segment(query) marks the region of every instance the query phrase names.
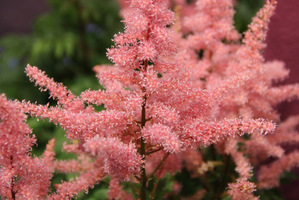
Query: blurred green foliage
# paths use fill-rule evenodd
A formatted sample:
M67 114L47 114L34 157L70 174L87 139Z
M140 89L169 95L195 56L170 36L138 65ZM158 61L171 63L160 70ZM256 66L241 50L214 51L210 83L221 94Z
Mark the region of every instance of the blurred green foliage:
M24 36L13 35L9 35L0 39L0 93L6 93L8 98L21 100L24 99L45 103L47 100L47 94L41 93L29 83L24 73L24 69L27 63L37 66L41 69L46 72L49 77L53 77L57 82L63 82L69 87L78 78L84 82L84 86L88 88L93 85L93 89L99 87L91 69L95 65L109 62L106 56L106 49L112 45L111 39L115 33L119 32L122 28L121 19L118 13L119 9L116 1L95 0L48 0L51 9L49 13L39 17L36 21L32 34ZM79 88L82 90L87 88Z
M250 23L253 16L255 16L256 12L263 6L264 2L264 0L237 0L238 3L236 4L235 9L236 12L234 17L235 25L236 29L241 33L242 33L247 30L247 27L249 23Z

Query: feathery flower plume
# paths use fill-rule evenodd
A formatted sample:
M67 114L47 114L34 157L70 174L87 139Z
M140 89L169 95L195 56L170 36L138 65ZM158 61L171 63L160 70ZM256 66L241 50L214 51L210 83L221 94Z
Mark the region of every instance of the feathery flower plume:
M1 197L9 199L44 199L49 190L50 180L52 178L53 168L52 162L54 158L53 148L54 146L54 140L50 141L45 151L44 155L40 158L32 158L30 154L31 149L36 141L34 135L31 135L31 130L26 123L27 116L24 113L21 103L7 100L5 96L1 94L0 99L0 167L0 193Z
M284 79L289 72L280 61L265 62L262 53L269 21L275 9L276 1L268 0L249 26L243 38L233 27L234 0L197 0L193 7L181 0L170 1L164 0L131 0L129 6L122 12L125 29L123 33L119 33L114 36L114 46L108 49L107 56L114 64L110 66L98 66L94 68L100 83L105 89L96 91L86 90L77 97L61 83L57 83L36 67L27 66L26 72L32 82L39 86L42 91L48 90L52 98L57 101L57 106L39 105L28 102L8 101L4 95L0 96L0 196L9 199L73 199L82 191L86 191L110 175L108 199L154 199L166 174L173 174L183 169L189 171L193 179L198 179L205 187L189 198L201 198L212 193L214 199L226 194L235 200L258 199L253 193L256 189L255 183L248 181L256 164L261 166L258 175L258 189L278 186L278 177L284 171L298 165L297 151L286 155L280 144L293 141L298 142L299 138L296 129L299 120L295 117L280 123L278 114L274 108L279 102L299 97L298 85L274 86L273 83ZM64 145L64 151L76 154L77 160L55 160L53 150L55 140L50 140L44 153L40 158L30 158L30 149L36 141L25 121L27 117L24 113L44 119L48 119L65 130L69 143ZM57 191L49 192L50 180L55 170L64 173L76 173L76 178L55 185ZM213 170L222 169L226 173L221 180L224 184L231 183L213 190L213 186L206 179ZM178 9L176 5L188 7L194 13L189 15L183 14L176 20L179 24L172 27L176 15L167 8L172 5ZM124 181L130 181L134 194L127 193ZM270 156L276 158L269 166L261 164ZM104 105L105 109L99 112L92 105ZM210 147L213 151L211 161L207 152ZM229 173L229 167L233 162L236 167ZM168 196L181 194L178 190L173 193L169 192ZM239 175L234 179L236 171Z

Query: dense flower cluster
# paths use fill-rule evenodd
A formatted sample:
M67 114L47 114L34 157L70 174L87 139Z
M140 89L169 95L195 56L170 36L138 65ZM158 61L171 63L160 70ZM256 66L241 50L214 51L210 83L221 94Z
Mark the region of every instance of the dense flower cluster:
M31 136L31 130L25 122L27 117L24 113L23 105L20 102L7 100L5 96L1 94L0 99L0 157L0 196L9 199L41 199L48 194L50 183L54 169L53 161L54 157L53 149L54 145L54 139L50 141L42 157L38 158L37 157L33 158L30 155L30 151L36 140L32 134Z
M131 0L130 6L122 10L126 30L114 36L115 45L108 50L107 56L113 62L113 66L96 66L95 70L100 83L106 89L96 91L86 90L77 97L63 85L55 82L36 67L27 66L26 72L30 79L38 85L42 91L48 90L52 98L57 100L57 106L38 105L27 102L8 101L3 94L0 99L0 167L0 196L9 199L71 199L82 191L87 191L107 176L111 179L108 193L109 199L133 199L137 196L143 200L154 197L158 183L149 191L150 181L160 179L167 173L173 174L185 167L193 177L200 177L223 163L204 159L202 148L212 146L218 154L229 156L234 163L238 178L232 179L223 192L236 200L243 199L259 199L253 195L257 189L277 187L280 174L299 164L299 155L297 151L286 154L280 144L292 141L299 141L295 128L298 123L298 117L291 118L285 122L279 122L279 115L274 108L280 102L299 96L299 85L275 86L274 83L285 78L288 72L280 61L265 62L262 54L269 20L273 13L276 5L274 0L268 0L252 21L243 38L233 27L233 0L198 0L193 7L181 1L176 2L182 12L174 13L168 9L170 3L165 0ZM65 130L67 138L73 143L64 145L66 150L77 155L77 159L65 161L54 160L53 151L54 141L50 141L47 149L41 158L30 158L29 151L35 140L25 122L26 117L25 113L37 117L48 119ZM56 192L47 194L53 170L65 173L77 173L77 178L56 185ZM139 185L135 195L124 190L121 185L125 180ZM256 183L250 181L255 166L260 166ZM191 199L203 197L208 192L206 188L199 191ZM92 106L104 104L105 110L98 112ZM270 155L275 160L269 164L264 162ZM177 183L173 193L179 193L180 187ZM184 9L189 10L192 15L183 14Z

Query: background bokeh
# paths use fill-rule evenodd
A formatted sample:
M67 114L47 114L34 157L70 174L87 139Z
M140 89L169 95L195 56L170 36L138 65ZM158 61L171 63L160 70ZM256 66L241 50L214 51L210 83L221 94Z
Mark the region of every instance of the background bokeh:
M267 46L264 53L266 60L273 60L275 59L284 61L286 66L290 71L289 77L281 84L298 83L299 81L299 58L298 54L299 50L299 0L278 0L277 8L275 14L272 18L270 24L270 29L266 40ZM299 187L299 167L293 169L297 176L296 180L291 181L287 184L282 185L280 189L281 189L286 200L295 200L299 199L298 191ZM279 105L278 109L281 114L281 121L292 115L299 115L299 100L294 100L290 102L285 102ZM286 151L290 151L298 148L298 143L293 145L289 145L285 147Z

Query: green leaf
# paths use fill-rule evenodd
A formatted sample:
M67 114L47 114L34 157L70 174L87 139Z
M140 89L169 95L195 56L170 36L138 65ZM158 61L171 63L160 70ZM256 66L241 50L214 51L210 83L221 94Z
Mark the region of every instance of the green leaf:
M296 174L296 173L289 171L285 171L281 174L280 179L280 184L285 184L289 183L293 180L296 180L298 178Z
M284 199L279 190L277 189L272 189L268 190L260 190L254 195L259 196L260 200L284 200Z
M170 192L174 190L173 189L172 187L174 183L174 179L173 176L167 173L163 178L158 181L158 185L156 191L154 195L154 199L156 200L160 200L163 199L164 196Z
M222 200L232 200L230 196L229 195L225 195L225 196L220 199Z

